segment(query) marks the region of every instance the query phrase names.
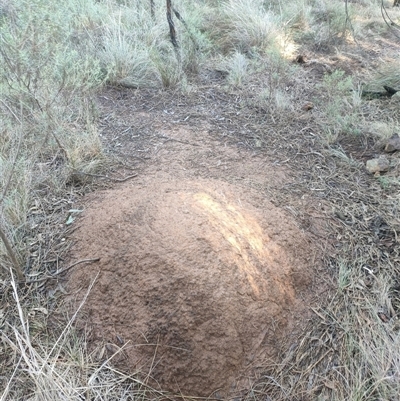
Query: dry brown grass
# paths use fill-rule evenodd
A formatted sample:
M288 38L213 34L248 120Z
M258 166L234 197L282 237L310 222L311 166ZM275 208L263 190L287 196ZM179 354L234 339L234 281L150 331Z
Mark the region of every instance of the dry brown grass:
M260 124L254 125L247 142L250 147L259 142L277 158L284 161L298 172L295 182L287 188L267 188L268 195L274 197L276 203L296 213L298 218L307 222L307 212L301 210L292 195L310 196L314 203L322 207L315 212L324 216L327 228L325 241L333 247L327 247L324 267L337 289L314 310L316 316L296 344L282 353L282 362L265 370L261 369L253 387L245 395L246 399L295 400L311 399L338 400L345 399L356 400L369 399L396 400L400 390L400 377L398 348L400 337L399 311L400 303L400 253L398 232L400 228L399 207L399 158L394 154L392 161L394 168L388 177L370 177L364 168L365 159L381 152L382 135L369 129L372 123L396 126L399 120L392 107L398 100L361 101L359 107L347 110L352 115L353 130L339 129L333 138L320 128L335 128L328 122L335 114L326 116L326 100L311 113L317 118L293 112L285 117L270 107L269 111L274 117L274 124L269 124L274 136L268 137L268 130ZM337 104L337 114L346 109L352 95L349 91L336 96L332 93L328 101ZM323 93L314 92L315 99L325 99L330 86L321 79L319 87ZM310 95L306 86L300 96L306 100ZM366 115L362 113L367 109L373 111ZM362 134L355 135L356 127ZM274 151L279 146L279 156Z

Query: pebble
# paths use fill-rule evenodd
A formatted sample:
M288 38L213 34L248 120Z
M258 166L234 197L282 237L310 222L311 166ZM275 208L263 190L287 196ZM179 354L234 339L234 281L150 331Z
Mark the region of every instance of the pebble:
M394 134L387 142L385 148L384 147L385 152L390 153L395 151L400 150L400 138L398 134Z
M366 168L370 174L385 172L389 170L390 164L389 160L386 157L382 156L381 157L373 159L368 160L366 163Z

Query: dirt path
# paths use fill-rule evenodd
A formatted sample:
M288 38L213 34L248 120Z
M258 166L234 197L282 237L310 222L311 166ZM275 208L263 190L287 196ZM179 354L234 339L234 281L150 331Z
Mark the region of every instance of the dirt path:
M126 162L137 166L139 173L137 177L110 190L93 194L86 199L86 208L75 237L74 260L101 257L100 263L72 270L69 279L69 289L79 302L92 281L97 278L85 306L84 322L89 322L92 344L100 347L99 358L103 358L122 348L114 360L119 368L128 371L140 370L144 380L165 390L186 395L226 397L241 388L258 367L274 362L285 343L290 345L309 313L308 307L316 295L314 274L320 262L315 236L305 231L289 212L273 204L268 197L268 191L288 185L293 179L293 172L283 166L277 154L273 159L265 152L253 151L243 147L250 125L232 109L222 116L224 102L220 99L202 111L201 102L180 107L178 102L168 109L160 102L157 108L153 99L148 100L132 93L111 90L100 98L102 114L104 142ZM233 147L228 133L243 131L243 142ZM219 129L228 136L214 135Z

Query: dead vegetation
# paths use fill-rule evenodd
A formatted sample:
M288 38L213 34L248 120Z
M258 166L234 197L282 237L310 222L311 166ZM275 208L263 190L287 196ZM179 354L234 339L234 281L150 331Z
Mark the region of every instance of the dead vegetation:
M195 125L208 118L213 118L213 134L234 146L240 146L262 154L296 172L296 180L282 187L272 185L259 188L277 205L292 213L306 231L311 212L297 201L309 198L321 208L315 212L328 225L329 237L320 239L327 243L323 267L338 290L322 301L308 329L292 346L282 347L281 364L260 367L240 394L242 400L343 400L396 400L400 391L399 330L400 297L399 254L400 162L398 152L390 155L390 171L371 177L364 168L366 160L381 155L386 140L399 130L399 97L367 100L362 98L362 87L375 91L386 85L399 89L398 37L381 18L379 5L373 1L348 2L353 31L347 26L343 2L322 0L285 3L274 1L266 9L260 0L220 3L211 1L178 4L190 31L181 26L177 29L181 55L178 60L169 39L163 3L150 10L150 3L70 1L65 6L47 1L0 1L1 71L0 76L0 227L3 239L0 243L1 278L0 283L0 374L1 400L94 399L102 400L157 399L168 395L112 367L112 357L99 364L85 349L85 337L74 330L74 316L65 316L60 303L65 288L57 275L68 255L69 237L79 212L75 207L80 195L91 190L93 181L104 181L108 168L116 163L140 172L142 164L151 162L151 154L145 156L138 145L134 164L117 154L124 132L114 125L115 139L104 143L99 133L104 121L93 98L101 96L106 85L145 89L119 96L134 96L162 112L174 103L187 105L174 118L194 117ZM138 136L138 144L159 140L139 124L131 128ZM393 21L398 24L399 10L385 6ZM16 262L28 283L15 279ZM298 54L304 55L305 63L292 63Z

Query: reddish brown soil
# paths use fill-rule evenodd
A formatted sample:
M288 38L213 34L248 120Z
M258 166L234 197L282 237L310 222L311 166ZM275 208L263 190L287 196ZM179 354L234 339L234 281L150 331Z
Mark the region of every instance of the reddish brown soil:
M316 269L320 264L318 246L314 236L321 236L320 224L312 217L316 211L306 194L287 200L285 190L296 183L296 174L284 167L287 157L271 149L271 155L258 151L256 129L266 130L269 123L250 125L246 115L239 113L225 95L207 92L210 99L217 98L214 104L201 95L166 105L167 100L148 93L110 90L100 98L104 142L112 152L116 152L137 166L138 176L107 191L94 193L86 199L83 216L75 233L71 262L100 257L100 262L71 268L68 283L71 305L77 306L94 280L94 285L85 304L81 321L91 329L90 343L99 349L99 359L104 360L120 349L112 361L123 371L140 371L142 380L169 391L186 395L227 397L249 385L248 378L268 364L279 362L279 352L290 345L308 317L310 304L315 298ZM214 133L236 133L243 138L238 147ZM247 150L241 145L251 135L255 136L256 150ZM270 134L271 143L281 150L287 144Z
M76 245L73 250L73 259L102 258L97 264L75 266L70 273L68 286L72 297L79 303L93 280L94 285L84 307L84 321L91 329L91 340L94 345L105 344L103 358L122 347L122 351L113 359L120 370L142 372L142 379L165 390L192 396L208 396L213 393L225 397L237 387L238 380L262 364L276 361L284 339L296 332L307 316L317 252L311 237L301 230L291 214L272 204L260 188L283 185L289 181L290 172L249 151L222 144L204 130L172 122L156 134L165 140L154 147L153 158L137 177L113 189L93 194L86 201L86 208L75 236ZM154 115L140 112L126 117L154 124ZM127 140L122 148L126 153L135 142ZM154 114L163 117L163 111Z
M135 373L149 385L183 395L233 399L238 391L248 389L266 379L261 375L251 383L255 373L265 373L267 364L281 364L283 352L297 347L290 347L309 316L310 306L324 289L318 276L319 248L329 241L338 244L342 237L326 238L323 225L326 218L345 205L355 192L349 181L366 186L363 175L344 174L332 158L326 157L318 140L318 103L308 110L303 106L313 100L326 73L340 69L351 75L356 71L364 74L367 66L378 67L381 63L381 43L370 41L358 57L354 51L323 56L307 52L301 84L293 77L286 77L284 89L292 92L294 112L270 111L258 96L269 80L267 73L261 73L246 84L246 91L226 88L221 73L203 71L197 83L184 94L179 91L107 89L98 99L104 150L118 156L125 166L138 170L137 177L110 190L93 194L85 199L85 211L76 231L70 262L100 257L99 263L74 266L68 277L69 300L74 311L92 284L92 288L80 315L79 325L90 328L90 345L101 362L109 358L121 370ZM311 376L308 382L300 381L299 391L290 395L304 400L309 389L314 395L327 385L326 370L315 380L314 362L303 362L303 353L290 359L290 351L286 370L294 373L286 382L293 382L302 370ZM368 136L345 137L339 140L340 148L361 161L374 155ZM325 351L326 343L320 340L316 352L318 363L325 357L330 370L333 358ZM285 393L284 387L271 376L271 381ZM258 396L270 400L271 396L262 393ZM353 241L354 232L344 240Z

